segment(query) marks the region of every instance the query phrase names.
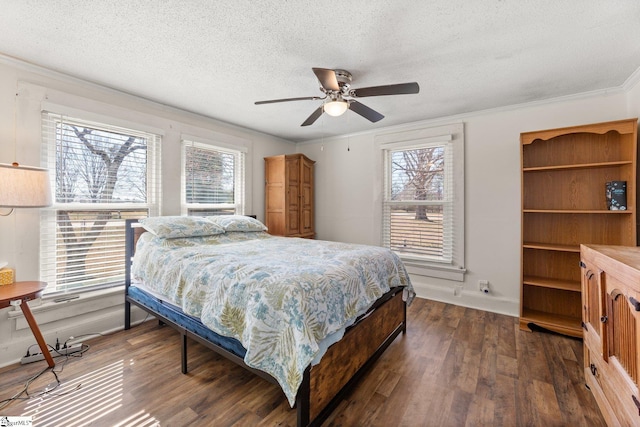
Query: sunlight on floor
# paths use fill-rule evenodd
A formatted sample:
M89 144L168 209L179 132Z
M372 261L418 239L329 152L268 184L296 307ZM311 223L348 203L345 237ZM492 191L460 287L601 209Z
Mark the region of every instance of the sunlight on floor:
M22 415L33 417L34 425L41 426L63 426L68 427L89 425L110 414L123 406L123 385L124 361L120 360L109 365L102 367L82 376L67 381L63 380L61 385L52 392L32 400L28 405ZM111 419L112 425L120 427L133 426L150 426L159 425L158 421L152 416L143 410L136 413L119 422Z

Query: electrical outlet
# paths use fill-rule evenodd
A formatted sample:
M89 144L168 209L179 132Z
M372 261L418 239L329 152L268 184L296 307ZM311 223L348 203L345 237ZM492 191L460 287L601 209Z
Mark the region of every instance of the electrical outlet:
M26 364L42 360L44 359L44 355L41 353L36 353L28 356L23 356L21 360L21 364Z
M463 286L461 285L455 285L454 288L454 296L459 297L463 296L462 295Z
M478 283L478 287L480 291L486 294L490 293L489 282L488 280L479 280Z
M66 348L61 348L57 350L52 351L52 356L55 357L63 355L67 355L78 352L82 350L82 343L78 343L67 346ZM44 359L44 355L40 352L27 356L23 356L21 360L21 364L26 364L42 360Z

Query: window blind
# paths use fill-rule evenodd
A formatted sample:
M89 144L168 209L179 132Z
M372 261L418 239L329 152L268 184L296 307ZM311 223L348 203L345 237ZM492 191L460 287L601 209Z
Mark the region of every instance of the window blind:
M183 140L182 169L182 207L183 214L200 216L234 214L244 214L245 182L245 155L244 151L202 143L190 140Z
M46 293L80 291L123 284L124 279L124 255L125 219L158 215L160 204L160 135L61 115L54 112L42 111L42 159L52 176L53 207L41 210L41 278L49 283Z
M406 144L384 149L384 161L383 238L383 245L395 251L405 260L411 260L448 263L452 262L455 242L453 238L454 210L453 204L454 196L452 143L448 141Z

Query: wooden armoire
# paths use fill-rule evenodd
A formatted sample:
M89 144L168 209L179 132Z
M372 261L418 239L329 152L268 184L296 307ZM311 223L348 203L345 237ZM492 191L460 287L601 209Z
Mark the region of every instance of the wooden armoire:
M270 234L291 237L314 238L315 234L314 223L314 161L301 154L291 154L265 157L265 223Z

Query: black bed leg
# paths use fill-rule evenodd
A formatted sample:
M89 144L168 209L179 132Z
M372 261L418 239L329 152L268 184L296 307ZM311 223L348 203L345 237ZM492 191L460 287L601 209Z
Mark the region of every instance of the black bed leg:
M131 304L129 301L125 301L125 312L124 329L128 331L131 327Z
M181 365L182 363L181 370L184 375L185 374L187 373L187 336L186 334L182 334L182 338Z
M303 379L298 391L296 398L297 418L297 427L301 427L308 426L310 421L310 367L307 367L304 372Z
M406 335L407 329L407 305L405 302L403 305L403 314L404 320L403 318L402 334L405 335Z

